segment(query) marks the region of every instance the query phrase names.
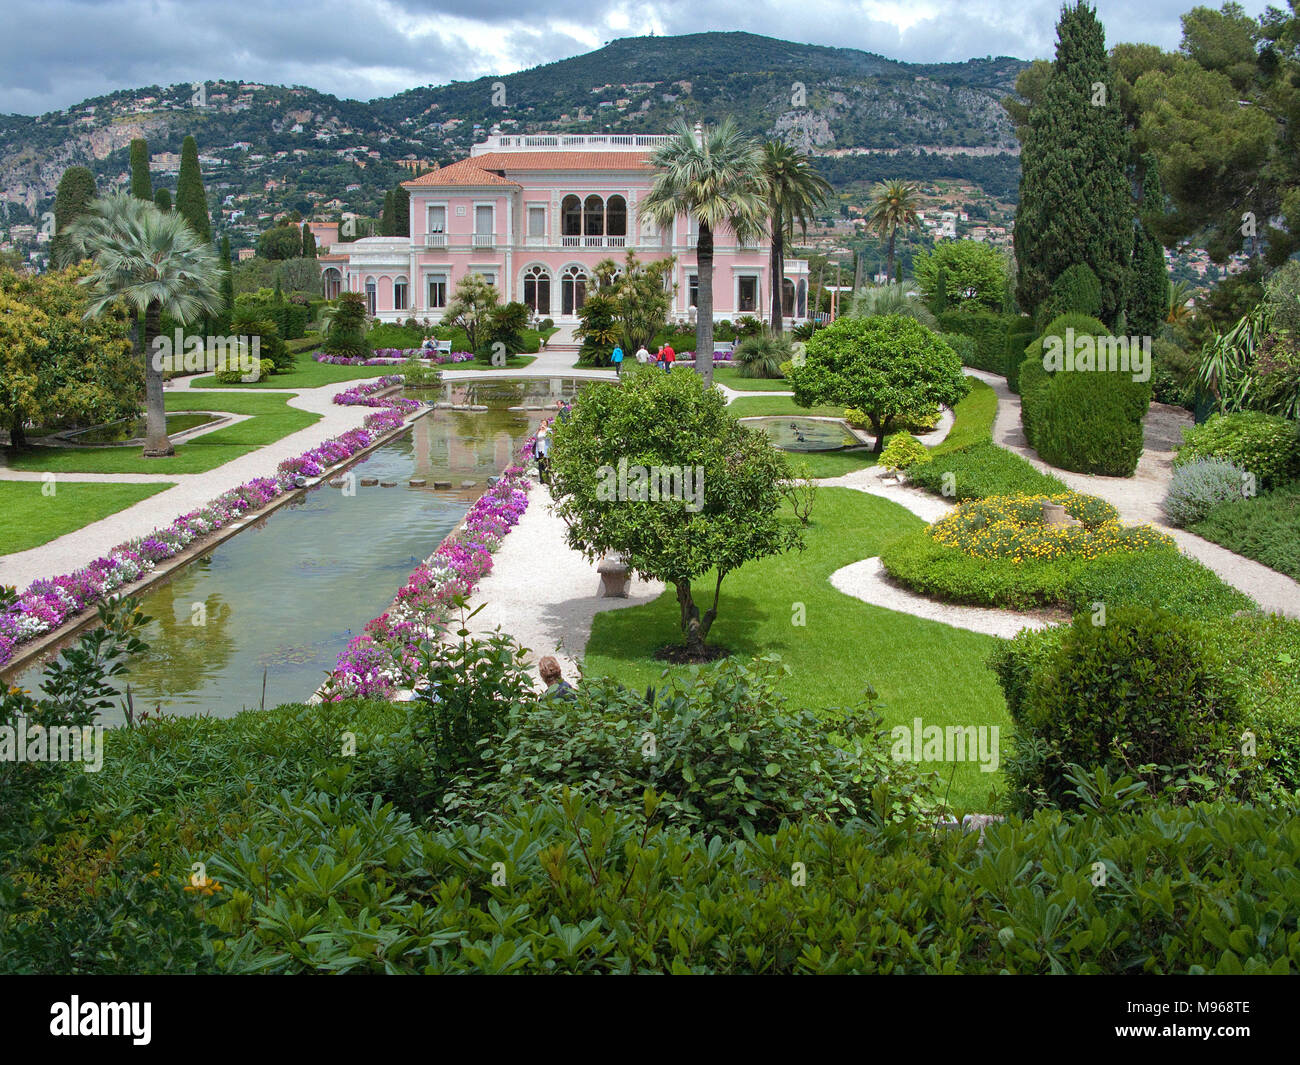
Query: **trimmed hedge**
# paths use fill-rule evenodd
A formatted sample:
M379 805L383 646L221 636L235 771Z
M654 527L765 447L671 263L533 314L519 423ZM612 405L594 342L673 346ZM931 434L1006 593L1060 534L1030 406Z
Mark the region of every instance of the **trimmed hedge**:
M1066 486L1057 478L1040 472L1023 458L986 440L959 450L935 453L931 461L909 471L909 477L914 484L958 502L998 495L1037 494L1054 495L1066 490Z
M1024 357L1024 348L1034 334L1032 320L1023 316L1002 314L981 310L951 310L940 313L937 317L940 329L946 334L956 333L968 337L973 343L974 351L958 349L964 364L974 368L1004 376Z
M1037 408L1031 420L1034 434L1033 445L1042 459L1052 466L1081 473L1125 477L1133 475L1144 449L1144 418L1150 403L1150 383L1133 381L1127 373L1095 372L1056 373L1044 392L1036 390L1021 403Z

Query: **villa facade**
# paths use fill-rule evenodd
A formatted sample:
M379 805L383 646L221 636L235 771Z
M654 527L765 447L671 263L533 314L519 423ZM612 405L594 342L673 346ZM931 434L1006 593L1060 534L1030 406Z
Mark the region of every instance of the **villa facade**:
M558 324L575 323L596 264L608 258L621 263L630 248L643 261L675 256L673 319L692 321L697 297L696 228L683 214L662 232L638 213L653 181L649 155L667 135L494 135L471 149L471 156L403 183L410 194L410 237L370 237L332 245L319 259L327 298L346 290L366 294L371 315L385 321L440 319L462 275L475 271L500 287L502 300L526 303L539 319L552 317ZM728 229L714 234L714 319L733 319L742 315L770 318L769 240L742 244ZM807 310L808 268L805 260L786 259L782 306L789 321L802 320Z

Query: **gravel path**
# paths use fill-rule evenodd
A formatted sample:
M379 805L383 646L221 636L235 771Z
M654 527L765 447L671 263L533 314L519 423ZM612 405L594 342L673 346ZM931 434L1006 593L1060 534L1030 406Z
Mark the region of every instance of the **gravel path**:
M529 505L517 526L506 536L493 560L493 570L481 581L473 597L474 605L483 604L483 609L469 624L473 631L486 634L500 627L530 649L530 663L546 655L556 656L567 679L575 683L580 677L578 666L590 636L593 619L599 611L636 606L656 598L665 589L662 583L632 580L627 599L599 597L600 578L595 565L565 543L565 522L551 511L551 496L544 486L535 484L529 494Z

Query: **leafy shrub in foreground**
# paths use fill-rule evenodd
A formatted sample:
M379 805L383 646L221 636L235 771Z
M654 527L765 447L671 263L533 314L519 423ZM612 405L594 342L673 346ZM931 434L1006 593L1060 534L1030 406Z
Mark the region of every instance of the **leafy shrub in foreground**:
M1035 409L1027 418L1033 434L1032 445L1047 464L1076 472L1114 476L1132 476L1144 449L1144 418L1150 403L1150 383L1134 381L1128 373L1104 371L1078 371L1053 374L1047 388L1024 394L1022 410Z
M1228 461L1220 459L1201 459L1175 467L1173 471L1162 508L1167 520L1175 527L1186 528L1205 518L1217 504L1243 499L1245 471Z
M995 651L990 663L1003 688L1015 730L1015 756L1005 761L1012 807L1023 812L1041 806L1073 806L1067 773L1073 765L1090 772L1103 768L1111 777L1130 776L1150 793L1178 802L1194 801L1239 788L1236 750L1244 715L1237 689L1225 679L1223 662L1200 623L1163 611L1122 605L1108 610L1103 625L1081 614L1068 629L1038 633L1024 632Z
M907 470L917 465L930 461L931 457L929 450L923 443L907 433L899 433L888 438L880 458L880 465L887 470Z
M1034 494L1055 494L1065 491L1065 485L1055 477L1040 472L1022 457L986 441L962 449L942 451L937 448L932 461L913 470L910 475L913 482L919 486L959 501L997 495Z
M1230 462L1254 475L1261 489L1271 488L1300 473L1300 439L1297 424L1284 418L1255 411L1226 414L1217 414L1201 425L1183 429L1184 441L1174 460L1175 467L1201 459L1216 458Z

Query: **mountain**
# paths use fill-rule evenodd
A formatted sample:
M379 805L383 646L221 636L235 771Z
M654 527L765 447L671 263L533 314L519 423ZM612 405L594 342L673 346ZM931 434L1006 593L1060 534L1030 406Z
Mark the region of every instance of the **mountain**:
M181 140L192 133L199 144L214 220L241 245L279 209L325 214L344 208L376 215L385 190L415 171L460 157L493 126L504 132L663 132L675 118L713 122L731 114L752 134L783 138L823 157L819 164L838 187L886 176L909 178L955 177L978 182L994 196L1013 197L1018 170L1014 132L999 104L1026 63L1006 56L943 64L908 64L856 49L799 44L738 32L715 32L681 36L621 38L593 52L508 75L423 87L368 102L345 100L305 87L224 81L124 90L37 117L0 115L0 213L0 225L40 220L66 166L88 165L103 188L125 181L130 139L148 138L156 184L174 189Z

